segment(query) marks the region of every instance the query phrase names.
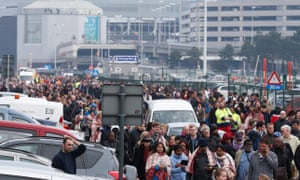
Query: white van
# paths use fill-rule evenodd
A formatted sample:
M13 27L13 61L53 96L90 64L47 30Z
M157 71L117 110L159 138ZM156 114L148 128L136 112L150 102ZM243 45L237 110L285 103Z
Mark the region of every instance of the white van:
M194 110L189 102L185 100L175 99L162 99L160 100L156 100L148 101L148 106L146 111L145 118L146 123L152 122L155 121L161 123L167 124L172 123L180 123L180 122L192 124L190 123L197 123L198 125L198 121L195 113Z
M19 111L31 116L32 117L38 119L45 119L56 123L57 127L58 126L63 122L63 105L62 103L47 101L46 99L38 98L33 98L24 96L20 96L16 95L17 96L12 96L0 97L0 106L5 107L6 107Z

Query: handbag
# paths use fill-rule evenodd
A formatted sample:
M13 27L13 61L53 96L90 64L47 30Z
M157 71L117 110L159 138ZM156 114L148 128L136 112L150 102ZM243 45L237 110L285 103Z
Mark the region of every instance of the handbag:
M277 167L275 171L275 180L288 180L287 170L285 166L283 167Z

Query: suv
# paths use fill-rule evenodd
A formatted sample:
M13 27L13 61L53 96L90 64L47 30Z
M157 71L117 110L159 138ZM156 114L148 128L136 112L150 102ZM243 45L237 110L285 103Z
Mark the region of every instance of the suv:
M109 178L113 177L109 174L109 171L118 171L118 162L115 153L112 149L104 147L99 144L94 144L82 142L86 145L87 148L85 153L76 159L77 173L78 175L87 176L101 177L105 178ZM8 148L21 150L25 151L45 157L49 159L53 159L53 158L61 149L63 138L45 137L29 137L27 138L18 139L12 140L8 140L0 144L0 147L4 148Z

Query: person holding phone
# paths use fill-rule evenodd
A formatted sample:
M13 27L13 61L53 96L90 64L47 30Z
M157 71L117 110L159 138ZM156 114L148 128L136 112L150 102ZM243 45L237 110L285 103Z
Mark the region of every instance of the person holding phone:
M174 153L170 156L171 166L171 179L174 180L181 180L186 178L186 171L185 169L188 163L188 157L183 153L183 149L181 145L175 145L174 148Z
M278 166L278 159L276 154L269 149L268 142L264 137L261 141L260 141L258 150L255 152L253 154L250 159L249 171L248 178L249 179L257 180L260 174L264 174L268 176L271 179L273 179L273 176L274 172Z

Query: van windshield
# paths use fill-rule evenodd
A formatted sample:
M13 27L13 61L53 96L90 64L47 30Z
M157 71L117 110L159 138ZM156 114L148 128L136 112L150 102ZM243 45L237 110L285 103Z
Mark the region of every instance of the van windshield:
M168 123L185 122L197 122L197 121L194 116L194 112L193 111L181 110L176 110L172 111L168 110L166 111L157 111L153 112L153 121L157 121L158 122L167 124Z

